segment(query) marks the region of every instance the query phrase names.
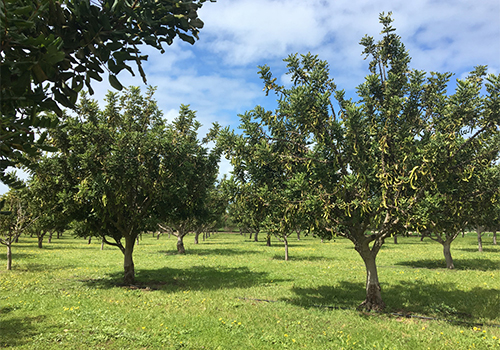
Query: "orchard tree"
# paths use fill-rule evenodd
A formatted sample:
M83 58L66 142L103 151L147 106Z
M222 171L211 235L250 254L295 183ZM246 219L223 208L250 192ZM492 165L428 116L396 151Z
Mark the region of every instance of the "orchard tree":
M196 113L190 110L188 106L182 105L178 116L169 127L169 132L172 138L172 145L177 152L176 156L179 160L176 164L176 171L172 175L172 179L178 186L175 191L171 192L171 197L166 194L169 205L156 208L160 221L160 228L166 229L167 225L174 230L173 234L177 237L177 247L178 253L183 254L185 251L183 239L190 231L195 230L199 221L204 219L209 215L207 206L210 196L210 192L215 184L218 172L218 164L220 157L220 152L217 147L209 151L205 144L213 139L219 130L217 124L202 141L198 139L198 129L202 126L196 119Z
M92 80L101 81L106 74L111 85L118 90L123 89L116 76L124 69L134 75L131 62L135 63L145 83L146 79L142 64L148 57L141 53L141 45L148 45L164 53L163 43L170 45L176 37L193 45L203 25L197 12L206 0L156 0L126 1L104 0L93 1L89 0L18 0L0 2L1 43L0 86L1 119L0 126L2 145L0 152L0 180L7 184L20 184L11 176L5 173L5 169L18 163L29 164L22 154L32 155L39 149L47 149L44 142L45 137L36 138L34 133L38 127L54 127L58 121L47 117L42 112L53 112L62 117L61 107L75 108L79 91L85 86L92 95Z
M358 88L359 102L345 98L344 90L338 90L329 75L328 63L313 55L291 55L286 60L292 87L279 86L266 65L260 71L267 92L274 91L278 97L278 107L273 113L257 107L252 113L262 139L276 152L274 159L279 159L281 168L304 175L294 177L303 189L308 189L310 202L308 206L311 227L317 235L327 238L337 235L350 239L364 262L366 269L366 299L359 307L379 310L384 308L375 260L386 238L396 234L403 234L411 223L410 213L432 184L432 176L462 161L469 149L491 134L498 132L499 117L498 113L500 77L488 75L486 87L487 95L478 99L480 91L468 81L459 81L456 93L450 96L445 91L451 74L429 74L409 68L410 56L391 24L392 16L381 14L382 38L378 41L366 35L361 41L366 57L370 59L369 67L370 73ZM457 133L462 134L466 141L444 159L435 159L428 151L435 139L456 137ZM439 129L439 124L454 123L453 129ZM336 111L333 101L334 97L339 104ZM373 232L367 231L370 227L378 229Z
M178 209L177 202L185 196L186 180L192 173L185 173L191 165L194 170L192 146L169 126L165 122L153 98L154 89L150 88L143 97L139 88L131 87L122 94L108 93L106 100L107 104L104 110L100 111L96 102L85 97L81 99L77 116L67 116L64 121L64 127L55 130L52 135L52 142L60 151L45 161L56 163L57 178L64 186L60 193L61 198L65 198L65 212L78 222L75 228L75 234L84 237L91 235L100 237L104 243L118 247L124 255L124 284L133 284L135 273L133 259L134 246L138 236L141 232L153 229L153 223L157 222L158 215L164 215L168 207L169 214Z
M2 206L0 214L0 244L6 246L7 250L7 263L6 270L12 270L12 244L16 242L21 234L25 233L37 220L38 218L29 212L27 199L24 193L18 190L11 190L3 195L0 201Z

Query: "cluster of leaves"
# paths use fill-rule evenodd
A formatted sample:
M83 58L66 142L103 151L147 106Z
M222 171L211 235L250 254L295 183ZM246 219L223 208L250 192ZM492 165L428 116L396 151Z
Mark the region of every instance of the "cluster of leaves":
M43 145L44 136L35 142L33 127L54 127L58 121L43 116L42 112L53 112L62 117L61 107L74 108L80 91L85 86L92 95L91 80L102 81L102 76L108 71L109 81L114 88L121 90L122 86L115 75L125 69L134 74L129 62L135 62L142 78L147 81L141 63L148 58L140 53L140 45L149 45L163 52L162 43L170 45L176 37L193 44L204 23L198 18L197 11L206 0L186 1L175 0L141 1L100 0L96 2L89 0L80 1L72 0L57 1L51 0L8 0L0 2L1 43L0 90L1 115L0 180L12 184L12 178L4 174L6 167L22 161L21 152L32 154Z

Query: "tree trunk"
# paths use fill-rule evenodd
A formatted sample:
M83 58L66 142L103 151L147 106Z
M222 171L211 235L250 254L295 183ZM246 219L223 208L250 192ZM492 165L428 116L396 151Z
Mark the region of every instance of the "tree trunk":
M496 232L498 231L494 230L493 233L493 245L497 245L497 241Z
M105 243L103 238L101 242L101 246L100 250L102 251L104 249L104 245Z
M484 231L484 227L480 226L479 225L476 229L478 241L478 250L479 252L483 252L482 241L482 235Z
M377 253L371 251L369 245L369 241L367 240L363 242L359 250L356 249L361 256L365 264L366 271L367 275L366 280L366 298L364 302L358 307L370 310L375 310L379 311L384 309L386 305L383 301L381 295L381 288L379 283L377 270L376 263L376 257Z
M50 244L52 239L53 233L53 231L50 231L48 239L48 243Z
M185 252L184 244L183 243L183 239L184 235L183 232L179 232L178 235L177 244L177 248L178 254L184 254Z
M125 240L124 261L124 285L132 285L135 281L135 273L133 259L133 255L134 245L137 238L130 235L125 236Z
M454 269L453 259L452 259L450 247L452 241L448 240L447 240L442 243L443 245L443 251L446 263L446 267L449 269Z
M287 239L288 238L284 237L285 251L285 261L288 261L289 259L288 243Z
M257 242L258 242L258 235L259 231L256 231L254 237L254 241Z
M397 235L395 235L393 236L394 240L394 244L398 244L397 237Z
M271 246L271 237L268 233L267 237L266 246Z
M195 231L194 244L199 244L199 236L201 232L198 230Z
M6 245L7 249L7 269L9 272L12 268L12 253L11 242L10 242Z
M300 240L300 230L298 230L296 231L297 235L297 240Z
M38 235L37 239L38 243L38 248L41 248L39 249L43 248L43 235Z
M91 243L92 236L89 236L88 239L88 244L92 244Z

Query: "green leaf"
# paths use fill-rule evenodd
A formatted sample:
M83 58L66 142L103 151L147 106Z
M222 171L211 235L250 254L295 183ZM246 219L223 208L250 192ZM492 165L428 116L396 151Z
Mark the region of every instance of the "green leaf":
M195 43L195 39L192 37L183 33L179 32L178 34L179 36L182 40L187 42L193 45Z
M119 81L115 75L110 74L109 77L109 81L112 87L116 89L117 90L121 91L123 88L122 84Z

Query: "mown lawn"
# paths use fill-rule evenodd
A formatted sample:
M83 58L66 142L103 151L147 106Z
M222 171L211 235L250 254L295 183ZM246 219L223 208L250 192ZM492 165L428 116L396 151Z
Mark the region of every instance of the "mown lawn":
M0 347L26 349L340 349L479 349L500 348L500 246L492 246L490 237L485 237L484 252L478 253L475 234L457 238L452 247L456 270L446 270L441 246L427 239L422 243L418 237L400 238L398 244L387 242L378 256L379 275L387 314L358 312L354 308L363 301L365 273L362 261L348 241L343 239L322 243L317 238L305 237L299 241L292 239L290 247L291 261L285 262L283 246L278 242L267 248L264 242L254 242L238 234L219 233L195 246L190 235L186 240L187 255L176 255L174 238L144 236L134 252L137 282L135 287L120 286L123 260L120 250L107 246L102 252L98 241L91 243L65 235L38 250L35 240L25 236L14 247L13 271L0 271ZM0 251L0 268L5 269L5 251ZM409 318L400 315L409 313L428 318Z

